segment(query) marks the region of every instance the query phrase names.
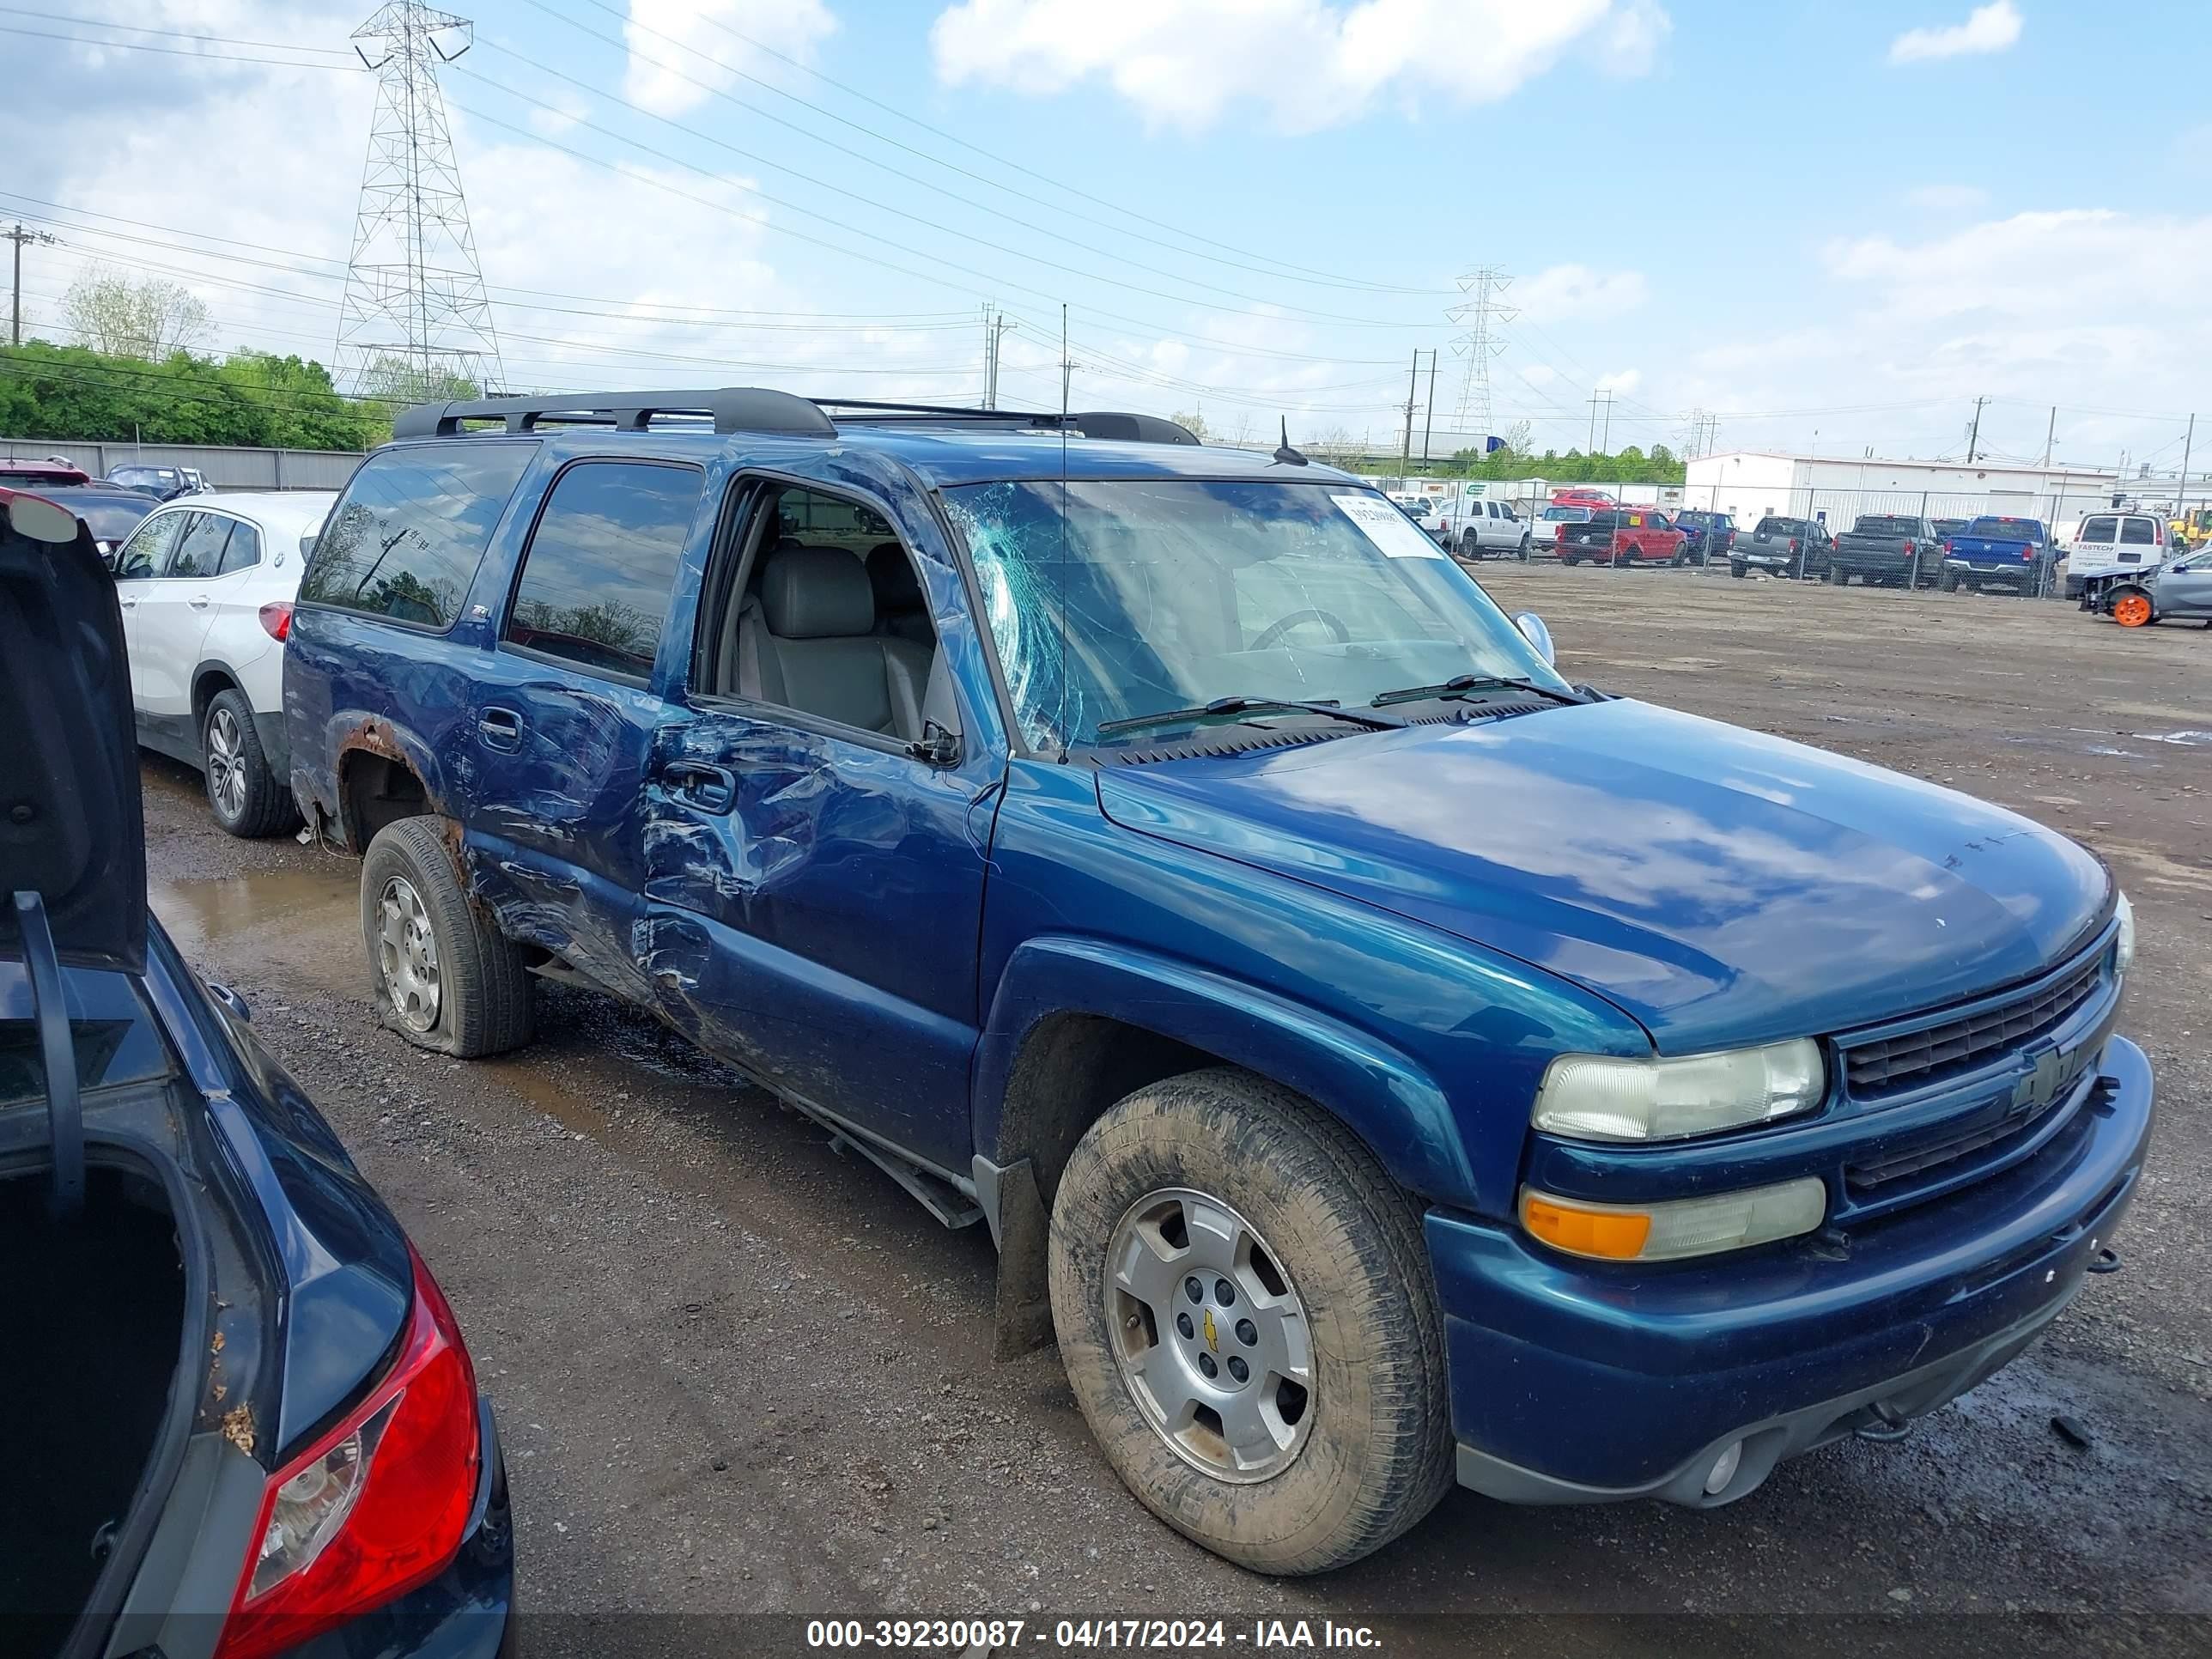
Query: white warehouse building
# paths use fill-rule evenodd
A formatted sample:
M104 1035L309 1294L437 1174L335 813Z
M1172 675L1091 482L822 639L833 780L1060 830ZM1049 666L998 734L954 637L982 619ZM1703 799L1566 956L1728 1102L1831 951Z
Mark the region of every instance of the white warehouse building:
M1731 514L1737 526L1747 530L1765 515L1822 519L1837 529L1846 528L1861 512L1923 513L1933 517L1969 517L1982 513L2041 519L2063 535L2083 513L2109 504L2118 477L2111 470L2032 467L1997 464L1808 456L1759 452L1735 452L1699 457L1687 461L1682 506Z

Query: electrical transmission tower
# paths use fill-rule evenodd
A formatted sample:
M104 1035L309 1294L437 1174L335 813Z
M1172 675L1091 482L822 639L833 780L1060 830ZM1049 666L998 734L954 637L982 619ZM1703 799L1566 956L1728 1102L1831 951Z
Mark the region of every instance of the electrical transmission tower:
M504 370L436 73L472 45L472 23L412 0L389 0L351 35L362 62L379 76L378 92L337 335L334 377L340 386L405 402L502 389Z
M1454 353L1465 357L1467 364L1459 396L1456 424L1460 434L1474 434L1479 441L1487 437L1493 420L1489 365L1505 343L1492 333L1493 325L1512 320L1518 312L1503 303L1501 296L1513 279L1499 267L1486 265L1457 278L1460 288L1472 298L1446 310L1449 319L1468 324L1467 331L1452 340Z

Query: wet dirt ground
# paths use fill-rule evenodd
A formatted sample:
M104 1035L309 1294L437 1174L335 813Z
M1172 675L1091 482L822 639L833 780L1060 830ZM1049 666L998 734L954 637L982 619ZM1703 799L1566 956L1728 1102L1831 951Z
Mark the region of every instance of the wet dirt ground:
M878 1173L645 1018L568 988L542 988L538 1043L511 1060L463 1066L410 1049L369 1017L351 862L290 842L240 843L214 829L193 773L149 757L143 769L155 909L194 961L252 1002L257 1030L312 1092L410 1230L453 1297L503 1427L532 1652L801 1652L804 1627L755 1615L1222 1618L1231 1649L1262 1619L1377 1626L1385 1652L1516 1651L2212 1650L2212 635L2179 626L2125 633L2056 604L1730 580L1720 575L1491 565L1480 573L1502 605L1542 613L1572 678L1832 748L1994 799L2081 839L2112 862L2137 905L2142 946L2123 1023L2159 1066L2162 1115L2153 1165L2120 1240L2127 1271L2094 1280L2039 1348L1895 1447L1848 1442L1787 1464L1751 1499L1710 1514L1659 1506L1516 1510L1462 1492L1395 1547L1326 1580L1270 1583L1225 1565L1150 1521L1103 1465L1049 1352L1004 1365L989 1360L993 1253L983 1230L947 1233ZM2086 1446L2053 1431L2056 1415L2078 1422Z

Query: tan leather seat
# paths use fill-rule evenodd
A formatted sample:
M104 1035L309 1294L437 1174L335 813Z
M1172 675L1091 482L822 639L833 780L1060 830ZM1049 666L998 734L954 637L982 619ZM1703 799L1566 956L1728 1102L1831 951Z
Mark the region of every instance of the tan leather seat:
M928 689L934 653L929 646L878 633L873 588L861 561L843 550L785 544L769 555L755 592L742 608L738 624L738 690L740 695L910 741L921 736L923 701Z

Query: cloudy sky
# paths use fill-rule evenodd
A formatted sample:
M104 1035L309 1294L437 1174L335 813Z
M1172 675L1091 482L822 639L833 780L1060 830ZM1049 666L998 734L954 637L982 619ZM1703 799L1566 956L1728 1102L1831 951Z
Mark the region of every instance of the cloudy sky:
M1395 434L1413 353L1438 349L1434 441L1449 449L1468 386L1462 277L1482 265L1509 272L1489 429L1528 421L1538 448L1587 443L1594 396L1611 392L1611 442L1686 444L1696 411L1717 416L1719 447L1960 454L1977 396L1985 450L2039 459L2052 417L2060 460L2175 465L2212 342L2212 112L2154 70L2212 53L2212 10L2197 0L480 0L471 46L440 74L509 386L767 383L816 392L972 403L981 393L985 306L1006 313L1002 403L1056 406L1061 305L1067 306L1075 406L1201 412L1218 435ZM25 258L31 332L65 338L60 296L88 265L186 283L212 311L217 342L331 359L378 82L350 48L369 0L58 0L58 9L0 9L0 213L61 237Z

